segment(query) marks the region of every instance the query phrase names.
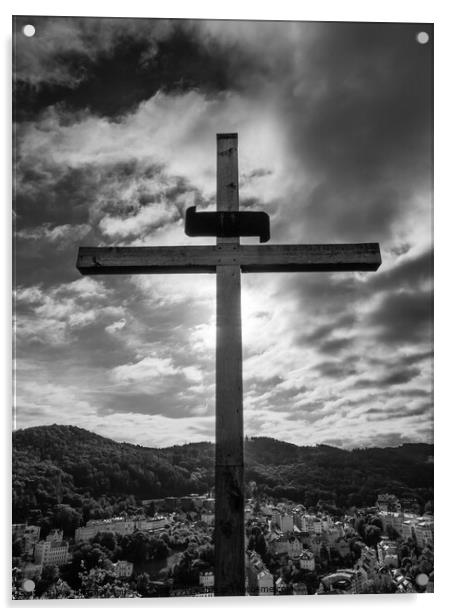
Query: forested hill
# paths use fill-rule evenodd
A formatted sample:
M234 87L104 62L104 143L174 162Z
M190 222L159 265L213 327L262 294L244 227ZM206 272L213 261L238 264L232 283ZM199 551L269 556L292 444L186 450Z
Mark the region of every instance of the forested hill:
M114 507L114 502L131 502L170 495L178 496L193 493L204 493L214 485L214 444L202 442L160 449L148 448L114 441L73 426L50 425L19 430L13 433L13 518L19 522L28 518L31 510L40 510L42 514L65 502L81 513L89 500L90 516L100 517ZM359 449L347 451L325 445L302 447L268 438L256 437L245 440L246 481L256 483L258 493L281 498L287 497L312 507L319 500L334 502L340 508L373 504L379 492L391 492L402 498L416 498L421 506L433 497L433 446L426 444L407 444L394 448Z

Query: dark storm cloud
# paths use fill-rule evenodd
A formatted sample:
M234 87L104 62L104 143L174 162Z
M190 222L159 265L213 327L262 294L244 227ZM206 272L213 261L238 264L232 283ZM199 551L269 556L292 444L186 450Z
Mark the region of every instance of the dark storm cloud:
M366 416L369 421L378 421L390 419L418 417L432 410L431 404L428 404L412 409L402 407L395 409L389 409L371 408L366 411Z
M322 343L318 348L319 351L326 354L330 354L339 353L343 350L349 348L353 344L354 338L333 338Z
M121 19L71 18L32 18L37 31L35 40L28 39L21 34L22 27L32 19L20 17L15 20L16 43L25 59L33 46L37 57L36 64L42 71L41 80L29 73L19 57L15 84L16 120L33 117L48 106L62 103L70 110L88 109L95 114L115 118L134 110L141 101L149 100L157 91L180 93L199 89L208 94L232 89L237 86L237 78L256 64L256 58L233 45L219 44L212 36L206 42L206 34L200 35L197 22L186 20ZM77 44L54 37L60 30L67 30L67 36L73 36ZM50 48L51 44L39 43L53 36L60 44Z
M261 389L265 391L269 391L273 389L285 381L279 376L274 376L269 378L259 378L253 377L249 378L250 384L254 389Z
M405 289L417 288L424 283L431 281L433 277L433 251L431 248L411 258L404 258L399 261L390 269L384 269L375 276L370 279L368 283L370 289L377 291L399 291Z
M379 383L384 386L389 385L387 386L402 384L407 383L420 374L420 370L412 368L414 369L404 369L387 375L379 380Z
M306 275L288 278L285 286L289 293L298 296L300 304L305 311L309 311L318 316L328 317L331 321L318 326L313 333L308 335L312 341L327 333L327 327L331 331L338 327L346 329L354 323L355 317L352 311L357 301L362 295L365 288L364 284L348 274L310 273ZM319 328L326 327L325 331Z
M338 329L347 329L353 326L356 321L356 317L352 314L346 314L336 319L332 319L331 322L324 324L316 328L311 333L304 335L303 341L317 343L323 339L327 338L330 334L335 332Z
M52 157L42 160L38 153L29 153L25 151L18 161L16 172L15 200L16 226L18 230L40 224L51 223L55 225L64 223L77 224L90 222L92 227L98 223L101 215L111 213L125 217L135 213L141 206L164 199L174 200L175 196L191 189L185 179L174 177L168 178L168 186L157 195L153 195L146 191L147 183L154 178L165 177L162 167L154 164L142 164L133 159L111 163L84 164L69 166L65 164L58 165ZM134 201L121 199L119 188L128 188L139 185ZM18 142L20 142L25 129L18 132ZM100 201L102 202L99 208L92 207Z
M286 416L286 420L298 422L302 420L310 424L313 424L322 419L328 412L324 410L327 400L315 400L303 403L297 403L295 410Z
M299 387L292 387L288 388L284 387L278 387L274 389L258 390L253 391L253 393L261 393L259 394L267 393L267 399L268 403L273 404L279 409L285 411L294 404L294 399L309 391L307 387L303 385ZM289 416L288 419L294 419L298 416L296 412L293 416ZM245 392L249 388L245 381Z
M413 399L418 398L425 398L423 397L431 396L431 392L430 391L417 388L413 388L415 389L405 389L407 390L400 389L397 391L397 395L401 397L405 397Z
M433 310L433 299L431 291L401 291L400 293L386 295L370 317L370 324L376 327L376 337L383 342L390 344L399 343L409 343L426 342L432 334Z
M135 160L96 165L84 164L76 168L63 165L47 164L34 156L22 158L18 165L15 189L16 232L15 249L15 261L18 283L26 285L38 280L45 284L67 281L69 271L74 279L78 277L75 267L75 258L79 245L96 245L106 241L111 244L118 239L129 242L183 218L185 208L180 201L187 193L201 206L206 205L206 200L199 190L184 178L166 175L158 165L140 164ZM154 207L161 215L153 216ZM153 187L153 179L159 184ZM130 222L135 216L136 224Z
M247 174L241 174L239 183L239 187L245 185L253 179L256 178L261 178L272 174L274 172L270 169L257 168L253 170Z
M381 377L373 379L366 378L358 379L353 385L354 388L359 389L373 388L374 387L382 388L389 386L405 384L411 381L420 374L420 370L416 368L404 368L391 372Z
M164 398L161 391L156 394L150 394L139 392L129 391L125 388L126 392L116 391L113 393L99 393L93 397L99 407L98 415L103 416L112 415L116 413L137 414L147 415L151 416L164 414L165 416L173 418L190 416L190 413L193 408L193 399L187 397L182 401L173 399L170 404L163 402ZM183 386L181 383L181 389L183 392Z
M428 359L431 360L433 359L433 351L426 351L428 352L423 352L405 355L403 357L403 363L410 365L415 364L423 362Z
M433 355L433 350L414 353L399 353L395 356L372 357L371 359L373 366L385 368L387 372L398 368L402 365L405 367L409 367L414 365L421 364L427 360L432 359Z
M293 110L293 140L296 151L306 166L322 179L305 201L303 212L303 227L307 234L324 241L344 239L351 241L372 241L384 239L390 232L393 221L400 215L419 175L423 177L431 165L432 89L426 86L432 80L431 65L432 46L423 46L416 43L415 36L420 27L415 24L387 24L383 29L377 24L335 24L323 26L324 39L310 59L309 75L314 86L309 92L300 93L300 107ZM431 35L431 26L424 27Z
M354 365L349 365L346 360L339 362L335 362L331 361L319 363L313 367L322 377L333 378L345 378L352 375L356 374L357 371Z
M15 201L14 206L16 216L16 228L19 230L25 227L32 227L47 223L57 224L77 224L86 223L89 204L93 201L98 190L99 173L97 169L89 165L73 168L61 167L53 161L40 161L38 157L18 159L16 170ZM22 136L18 134L19 144ZM108 176L104 179L108 182Z

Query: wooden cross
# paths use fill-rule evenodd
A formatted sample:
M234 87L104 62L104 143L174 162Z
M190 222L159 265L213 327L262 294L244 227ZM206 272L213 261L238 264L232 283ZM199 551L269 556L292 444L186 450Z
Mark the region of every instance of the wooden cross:
M206 246L134 247L79 247L77 267L83 275L126 274L216 273L217 290L216 303L216 447L215 470L215 595L245 595L244 473L241 311L241 273L264 272L367 271L376 271L381 263L379 244L374 243L323 245L241 245L239 236L231 236L244 227L249 231L256 219L256 235L261 235L261 241L266 241L268 229L260 228L257 219L249 218L240 220L239 207L237 134L217 134L217 219L202 219L206 224L198 224L199 234L208 234L209 225L214 224L212 235L223 234L217 238L216 245ZM190 225L200 215L190 211Z

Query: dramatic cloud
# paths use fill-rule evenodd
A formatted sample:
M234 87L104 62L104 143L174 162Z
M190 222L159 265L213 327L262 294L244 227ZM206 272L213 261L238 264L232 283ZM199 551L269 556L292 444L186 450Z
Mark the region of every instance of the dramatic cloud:
M239 183L241 208L267 211L271 218L271 243L380 242L383 264L377 273L260 274L242 276L245 430L248 435L269 435L301 444L328 443L348 447L432 440L432 309L433 269L431 216L432 154L432 45L417 44L418 24L302 23L34 17L36 37L26 38L20 32L28 17L17 17L14 23L14 141L16 424L21 427L46 423L74 423L114 438L150 445L213 439L215 398L215 277L207 275L80 277L74 266L79 245L119 246L210 244L214 238L188 238L184 232L184 213L189 206L213 210L216 206L216 132L239 132ZM422 25L432 38L431 26Z

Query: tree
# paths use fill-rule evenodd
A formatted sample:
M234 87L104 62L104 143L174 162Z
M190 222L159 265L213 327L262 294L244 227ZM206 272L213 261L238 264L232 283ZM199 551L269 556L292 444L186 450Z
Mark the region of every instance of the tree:
M24 543L22 539L20 538L15 538L13 539L12 548L12 556L15 557L21 557L23 553L24 547Z
M159 560L165 558L169 554L169 550L166 542L159 537L150 537L148 540L148 560Z
M150 577L148 573L144 572L138 575L135 580L136 588L137 592L143 597L147 597L154 596L155 592L154 588L150 586Z
M121 540L121 545L123 557L127 560L136 564L140 564L148 559L148 538L146 534L140 531L139 531L132 534L123 536Z
M93 538L92 542L100 545L107 549L111 553L114 558L118 549L117 537L114 532L109 531L107 532L103 532L99 533Z
M379 527L372 524L368 524L365 528L365 541L369 547L375 547L381 539L381 530Z
M260 528L256 526L252 528L250 537L248 545L248 549L254 550L262 557L264 557L267 551L267 545L263 534Z
M356 519L355 526L355 528L358 534L364 539L365 539L365 535L366 521L364 517L361 516Z
M381 519L377 516L371 516L369 520L369 522L370 524L378 527L382 532L383 530L383 523Z
M132 590L129 584L120 580L114 573L101 568L93 568L88 573L84 570L80 576L81 580L80 589L80 593L83 598L134 598L142 596L137 592Z
M69 586L66 582L59 578L52 584L48 588L41 596L41 599L71 599L80 598L80 595Z
M391 541L395 541L399 539L400 537L400 535L395 528L391 525L387 525L386 528L386 533L388 537Z
M82 520L82 515L77 510L66 504L59 504L54 507L53 522L53 527L60 528L66 536L73 536L76 528L80 527Z
M147 504L145 508L146 514L150 516L150 517L154 517L156 513L156 510L155 503L151 501L149 504Z
M59 578L59 568L55 565L44 565L41 576L36 585L35 591L37 596L40 596L48 590L50 586L54 584Z
M80 585L80 579L79 575L82 571L101 566L107 565L110 561L110 552L99 544L94 545L90 542L85 542L76 545L73 552L72 558L72 562L61 567L61 577L73 588L78 588Z

